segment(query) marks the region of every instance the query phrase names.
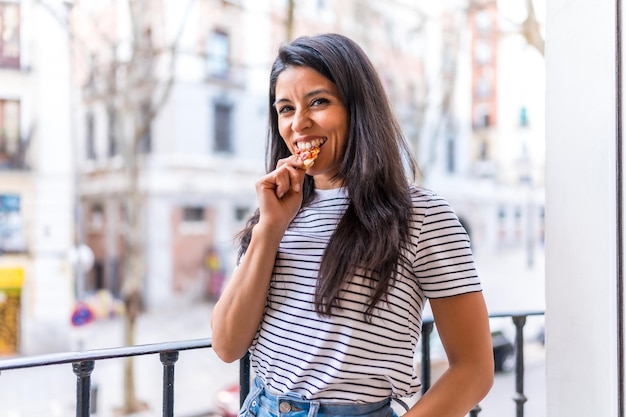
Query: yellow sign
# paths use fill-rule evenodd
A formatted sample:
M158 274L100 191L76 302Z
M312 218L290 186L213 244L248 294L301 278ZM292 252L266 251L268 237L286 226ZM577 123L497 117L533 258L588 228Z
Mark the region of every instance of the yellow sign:
M0 267L0 290L5 289L18 289L22 288L24 279L24 269L21 267Z
M6 297L6 301L0 304L0 357L4 355L12 355L18 352L19 348L20 322L20 307L21 303L19 294L11 294Z
M21 291L24 280L24 269L21 267L0 267L0 293L2 296L0 302L0 356L4 355L17 353L19 348L21 297Z

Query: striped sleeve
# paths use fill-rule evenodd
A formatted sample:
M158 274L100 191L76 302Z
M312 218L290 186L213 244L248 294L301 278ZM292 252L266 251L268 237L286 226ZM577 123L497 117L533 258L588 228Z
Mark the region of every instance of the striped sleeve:
M480 282L475 267L470 245L469 237L452 208L446 200L434 194L430 194L428 199L420 198L416 206L418 210L417 242L414 265L414 273L426 297L431 298L440 298L472 292L481 291Z

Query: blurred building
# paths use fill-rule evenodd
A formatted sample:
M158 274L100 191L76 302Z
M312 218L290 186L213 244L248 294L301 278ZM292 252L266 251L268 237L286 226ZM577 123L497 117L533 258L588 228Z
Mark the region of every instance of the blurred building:
M443 9L441 20L432 28L441 35L439 54L431 84L442 92L439 98L428 103L434 108L429 114L422 136L421 164L428 169L426 183L449 199L470 233L477 253L516 249L522 248L528 252L528 262L532 263L534 250L543 250L544 232L545 104L545 62L542 54L530 45L523 35L523 22L528 16L524 3L489 0L476 0L467 3L465 8ZM536 16L541 25L542 13L540 8Z
M153 45L172 45L178 33L175 79L169 98L145 134L140 146L138 175L143 208L145 272L143 295L146 306L159 306L181 297L196 299L218 296L220 282L234 268L236 245L234 238L256 206L255 181L264 171L266 132L268 75L277 47L290 36L335 30L353 37L366 48L381 71L381 75L398 109L408 116L418 111L418 97L423 86L419 25L423 17L420 9L408 2L391 3L347 1L296 2L291 19L287 1L237 1L205 0L193 2L188 10L178 1L148 2L141 32L150 34ZM84 224L82 236L95 255L94 267L85 276L84 292L106 289L117 295L121 290L126 252L122 236L127 230L124 220L124 205L127 201L127 182L122 169L124 162L123 147L111 130L120 115L108 109L106 99L83 100L84 105L77 121L81 175L79 187ZM86 16L103 30L121 38L129 29L119 15L122 11L103 6L77 3L73 11L74 25L88 41L83 51L82 72L78 77L84 98L90 96L90 86L112 60L106 44L98 40L92 24L80 23ZM412 117L406 117L406 126L416 134L418 127ZM164 83L169 75L165 69L159 73ZM162 56L161 65L173 57Z
M543 58L526 44L519 32L518 11L508 12L508 2L448 0L444 2L397 0L386 2L359 0L240 0L46 1L0 1L2 32L0 58L0 267L23 269L23 281L20 285L21 351L32 352L30 341L48 331L51 340L63 340L75 303L101 290L120 297L130 256L127 236L132 233L128 207L138 202L139 234L132 238L141 243L141 298L147 308L160 307L179 299L198 300L217 297L237 258L235 236L257 205L254 184L265 168L268 74L278 45L290 37L331 31L346 34L362 45L377 67L407 137L422 167L421 182L449 199L469 231L477 252L528 246L529 256L543 238ZM4 281L15 286L14 271ZM54 349L54 341L39 349Z
M174 83L156 118L141 135L136 158L141 211L144 269L143 300L147 306L162 306L176 297L200 299L217 295L226 272L234 266L234 236L255 207L254 181L264 169L265 119L264 86L258 85L259 72L267 72L267 57L259 53L268 49L269 31L266 11L247 11L239 2L211 1L188 2L188 7L176 1L142 2L142 19L129 28L127 4L110 2L76 4L74 11L74 26L82 39L89 39L76 57L82 68L79 82L84 101L76 123L81 143L79 147L81 176L79 185L83 223L82 237L95 254L94 267L84 276L84 293L105 289L120 296L128 253L123 237L129 231L124 205L129 204L126 141L132 140L124 125L125 109L114 105L121 96L98 96L104 90L96 85L116 76L106 74L112 67L132 60L123 54L143 52L140 48L111 51L110 38L128 42L131 30L138 30L147 36L150 58L155 60L155 88L165 89L170 79ZM172 73L166 66L176 60ZM175 43L177 52L170 49Z
M70 314L74 298L72 269L67 257L74 244L73 226L74 220L74 179L71 120L72 106L70 83L71 75L68 36L61 23L67 12L60 1L46 10L36 5L34 1L0 1L0 130L0 353L33 352L66 348ZM42 346L40 336L45 338L48 346Z

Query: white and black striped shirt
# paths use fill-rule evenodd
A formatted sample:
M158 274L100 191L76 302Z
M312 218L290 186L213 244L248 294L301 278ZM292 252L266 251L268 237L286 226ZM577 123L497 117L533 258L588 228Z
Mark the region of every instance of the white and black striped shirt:
M300 211L284 235L276 259L264 317L250 350L253 370L266 384L269 390L275 393L295 392L309 399L323 399L333 401L375 402L388 397L403 397L419 392L420 382L414 368L414 353L421 333L422 311L427 298L446 297L481 290L470 249L469 238L449 204L442 198L427 190L412 187L413 212L410 234L410 246L405 250L398 268L398 278L390 289L387 301L379 303L370 322L366 321L363 314L370 295L369 286L357 275L341 295L340 310L335 310L331 318L321 317L314 311L313 300L320 260L329 239L349 202L344 188L330 190L317 190L314 202Z

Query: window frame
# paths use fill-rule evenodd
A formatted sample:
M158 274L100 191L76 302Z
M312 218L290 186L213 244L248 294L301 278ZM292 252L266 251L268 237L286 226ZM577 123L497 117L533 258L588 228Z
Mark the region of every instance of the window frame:
M229 34L223 30L214 30L208 37L206 43L206 69L208 77L220 78L225 79L229 77L231 70L231 64L230 60L231 50L231 40Z
M214 124L213 127L213 151L219 153L225 153L229 154L233 153L233 118L234 106L231 102L222 100L215 100L212 107ZM221 110L227 110L221 114ZM225 118L228 120L221 120Z
M21 61L21 14L20 3L14 2L0 1L0 36L0 63L0 68L19 68ZM14 27L8 30L14 35L7 40L5 40L4 33L8 31L5 27L8 18L7 14L9 9L14 9L16 22ZM15 54L7 54L6 51L15 48Z
M22 151L21 126L21 120L22 104L20 99L0 98L0 168L11 168L20 163L18 159ZM7 106L10 102L16 105L16 110L15 119L13 122L15 127L14 132L14 136L8 138L3 134L7 129L5 119L6 121ZM3 149L3 147L13 145L14 149Z

